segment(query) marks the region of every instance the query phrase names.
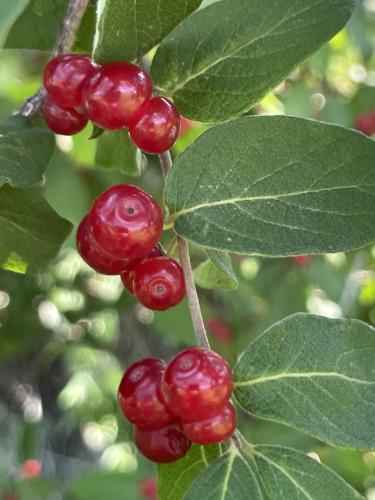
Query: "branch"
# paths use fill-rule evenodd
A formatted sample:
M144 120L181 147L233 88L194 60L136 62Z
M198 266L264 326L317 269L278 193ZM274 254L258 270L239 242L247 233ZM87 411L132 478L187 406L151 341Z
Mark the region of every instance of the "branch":
M90 0L70 0L63 22L61 30L52 52L52 58L68 52L73 48L80 25ZM36 94L27 99L20 111L20 113L26 117L30 117L36 115L43 105L46 95L43 83Z

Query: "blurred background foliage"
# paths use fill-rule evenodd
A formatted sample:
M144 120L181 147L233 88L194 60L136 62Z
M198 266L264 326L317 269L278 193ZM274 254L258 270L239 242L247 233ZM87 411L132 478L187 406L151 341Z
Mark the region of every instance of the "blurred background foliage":
M186 302L169 312L153 313L140 306L123 290L118 278L97 275L85 265L74 249L74 231L56 260L40 275L20 275L0 270L0 499L5 500L106 500L155 498L155 467L135 452L129 424L121 417L117 403L117 386L125 368L140 357L158 356L167 360L179 350L195 342ZM333 317L350 316L375 325L375 246L350 253L285 259L264 259L234 256L233 261L240 287L235 292L200 290L203 311L213 348L233 364L249 341L274 322L294 312L305 311ZM354 128L359 115L375 109L375 0L367 0L360 3L348 27L297 70L252 112L258 114L287 114L313 118ZM142 162L142 178L128 178L116 171L96 169L95 160L96 140L89 140L92 131L89 127L76 137L56 137L57 148L48 168L43 187L45 197L55 210L77 226L97 194L114 183L139 183L161 201L162 177L158 163L153 156ZM280 425L263 422L240 414L240 428L251 441L291 445L306 452L316 452L322 461L334 469L370 500L375 500L375 452L362 452L334 449ZM0 51L0 121L16 110L38 87L42 70L48 56L47 52L13 50ZM186 121L173 154L178 154L206 129L205 125ZM193 246L192 257L195 266L204 260L203 251ZM48 8L48 2L40 0L33 7ZM167 247L172 235L167 232L164 239Z

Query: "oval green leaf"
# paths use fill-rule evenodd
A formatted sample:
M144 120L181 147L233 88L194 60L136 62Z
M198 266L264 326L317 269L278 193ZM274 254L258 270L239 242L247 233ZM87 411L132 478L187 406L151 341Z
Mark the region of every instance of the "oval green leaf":
M158 500L181 500L191 484L200 473L221 455L220 445L204 446L193 445L186 456L179 460L170 464L162 464L158 465Z
M249 345L235 368L235 397L244 409L256 416L288 425L305 432L321 440L334 445L352 448L365 449L375 447L375 436L373 426L373 418L375 410L375 330L365 323L355 320L340 320L305 314L295 314L274 325Z
M172 95L179 110L186 117L200 121L222 121L243 114L264 97L270 90L287 77L294 68L317 50L340 30L348 22L354 7L354 0L292 0L223 0L197 12L182 23L162 42L154 60L151 72L155 85Z
M30 0L2 0L0 7L0 48L2 48L4 44L10 30L13 24L27 6Z
M64 241L70 233L72 226L69 222L58 216L36 190L22 189L15 189L5 185L0 190L0 268L11 270L17 272L25 273L26 271L37 272L48 264L51 259L55 257Z
M200 288L211 289L234 290L238 288L238 281L233 270L231 258L227 253L213 250L208 250L207 254L209 258L194 269L194 281Z
M137 148L131 141L127 132L123 130L117 131L104 131L97 140L97 146L95 158L95 166L104 170L115 170L127 175L134 177L139 177L141 174L142 153Z
M360 247L375 240L375 170L373 164L375 153L375 142L361 134L341 127L292 117L271 116L267 117L247 117L211 128L203 134L177 158L167 178L165 193L165 202L177 233L197 244L214 249L245 254L257 254L265 256L282 256L343 251Z
M101 63L109 62L115 60L131 60L141 57L156 45L179 23L199 6L202 0L156 0L99 0L97 12L97 26L94 44L94 58Z

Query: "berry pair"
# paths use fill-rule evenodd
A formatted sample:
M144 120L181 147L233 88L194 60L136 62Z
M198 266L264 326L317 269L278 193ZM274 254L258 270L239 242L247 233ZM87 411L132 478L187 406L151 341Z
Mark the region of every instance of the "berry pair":
M129 129L129 136L137 146L147 152L158 154L170 149L177 139L180 129L180 116L172 102L162 97L152 97L152 81L145 71L133 64L126 62L112 62L99 67L89 56L71 54L56 57L47 64L44 73L44 85L48 95L44 111L46 122L54 132L65 135L72 135L83 129L89 120L101 128L110 130Z
M183 299L185 292L183 273L179 264L174 260L164 256L161 248L158 244L163 228L163 219L161 211L157 203L148 193L133 185L116 185L103 192L94 202L89 213L82 221L77 232L77 248L82 258L95 270L103 274L114 275L120 275L127 289L135 294L139 301L148 308L158 310L164 310L177 304Z
M204 445L220 442L230 437L236 426L236 411L229 401L233 386L231 371L227 363L222 357L210 350L201 348L191 348L179 353L167 366L161 359L147 358L134 363L125 373L120 383L118 395L121 408L125 417L135 425L135 442L138 448L145 456L154 461L164 463L174 461L184 456L193 442Z

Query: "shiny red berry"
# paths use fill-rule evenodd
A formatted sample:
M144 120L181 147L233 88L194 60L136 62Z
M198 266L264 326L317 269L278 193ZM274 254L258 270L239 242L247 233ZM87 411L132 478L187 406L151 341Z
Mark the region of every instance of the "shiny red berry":
M126 62L113 62L104 65L102 69L93 79L89 81L84 90L84 107L89 118L98 126L106 129L115 130L127 127L145 102L151 97L152 91L152 82L148 75L139 67L133 64Z
M79 225L76 237L76 242L78 251L85 262L96 271L102 274L109 275L118 275L130 263L124 259L117 259L102 250L93 238L88 216L86 216Z
M162 311L175 306L181 302L185 295L185 286L183 272L181 267L177 261L168 257L154 257L144 261L135 269L134 282L134 293L137 299L146 307L150 309Z
M145 257L138 259L131 260L126 267L122 270L121 275L121 280L125 287L130 293L134 293L134 281L135 271L138 266L144 261L154 257L163 256L163 251L160 245L158 243Z
M180 116L172 102L165 98L161 97L154 97L145 103L129 128L129 134L132 140L138 147L146 152L157 154L164 152L171 148L177 139L180 131Z
M189 348L179 354L169 363L163 376L163 389L166 402L173 412L189 421L195 421L209 418L219 413L227 403L232 393L233 383L231 369L223 358L218 354L208 349L202 348Z
M82 97L83 89L88 80L90 79L99 71L100 67L88 55L69 54L56 57L49 62L45 68L44 73L44 85L48 94L54 102L63 108L82 108Z
M176 416L168 409L164 401L161 389L161 381L165 368L165 364L162 360L153 358L145 358L131 365L125 373L121 381L118 392L119 402L125 417L131 422L142 429L149 430L155 429L163 426L168 423L176 420Z
M141 453L152 461L160 463L167 463L175 461L183 457L187 452L191 445L191 441L185 436L180 422L173 422L154 430L142 430L136 427L134 436L135 438L135 443Z
M103 250L118 259L134 259L144 257L155 246L159 239L163 228L163 219L161 211L155 200L147 193L136 186L120 184L112 187L101 194L95 201L90 212L89 217L94 239Z
M237 418L235 409L229 401L218 414L212 417L206 419L193 422L188 422L183 420L183 429L187 437L194 442L201 445L205 445L217 443L228 439L233 433L236 428Z
M357 117L355 125L357 129L366 135L370 136L374 134L375 132L375 112L371 111L373 112L364 113L360 115Z
M81 131L86 125L88 121L86 117L82 114L73 109L64 109L59 106L53 101L47 97L44 108L44 117L48 126L54 133L64 135L73 135Z

